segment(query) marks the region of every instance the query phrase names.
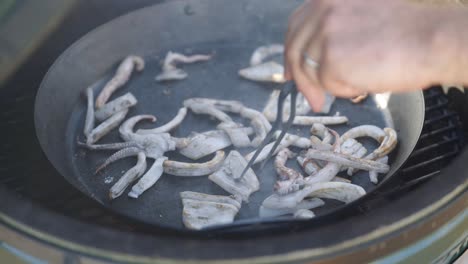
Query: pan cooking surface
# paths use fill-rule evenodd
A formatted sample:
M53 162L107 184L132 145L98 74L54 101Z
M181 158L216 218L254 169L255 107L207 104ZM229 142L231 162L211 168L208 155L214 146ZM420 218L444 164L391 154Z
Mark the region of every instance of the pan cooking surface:
M136 128L149 128L162 125L174 117L185 99L196 97L205 97L240 101L247 106L261 111L273 89L280 88L274 84L265 84L248 81L240 78L237 73L239 69L247 66L256 44L228 45L222 42L207 42L191 47L174 48L170 50L187 54L216 54L211 61L181 66L190 74L187 80L163 83L156 82L154 78L160 71L161 67L160 63L168 50L162 50L154 54L136 54L145 56L146 67L143 72L133 74L131 80L114 94L112 99L131 91L138 100L138 104L127 114L127 119L135 115L144 114L152 114L158 118L156 123L141 122ZM148 223L178 228L182 228L182 203L178 193L185 191L193 191L211 194L229 195L224 190L208 180L207 176L199 177L178 177L164 174L156 184L137 199L127 197L130 186L122 196L113 201L109 201L108 192L111 187L123 174L135 164L136 157L118 161L96 175L94 171L113 151L90 151L76 147L76 139L84 140L82 134L86 109L85 99L79 97L67 125L66 148L67 156L74 178L83 184L86 193L103 204L121 213ZM350 121L348 125L330 126L341 134L353 127L365 124L375 125L380 127L391 126L392 121L387 110L378 109L372 97L356 106L347 100L337 99L329 113L333 115L337 112L347 116ZM258 217L258 209L263 200L272 193L274 183L277 179L277 175L273 168L273 160L270 160L262 171L254 167L261 184L260 190L252 195L249 203L243 203L236 220ZM194 115L190 111L181 126L172 132L173 136L186 137L192 132L202 132L216 129L217 122L204 115ZM359 172L351 178L352 182L361 186L368 192L376 187L369 180L367 172ZM95 95L112 76L117 64L102 79L93 84ZM122 142L116 129L98 143ZM313 210L319 215L331 210L339 203L328 199L326 206ZM310 136L309 127L294 126L290 132L299 135ZM166 153L170 160L191 161L176 152ZM364 144L371 152L377 145L370 140L363 140ZM300 170L293 158L288 162L288 166ZM247 148L239 151L245 154L255 149ZM149 168L153 160L147 159ZM197 162L202 162L212 157L207 157ZM243 119L245 125L249 124Z

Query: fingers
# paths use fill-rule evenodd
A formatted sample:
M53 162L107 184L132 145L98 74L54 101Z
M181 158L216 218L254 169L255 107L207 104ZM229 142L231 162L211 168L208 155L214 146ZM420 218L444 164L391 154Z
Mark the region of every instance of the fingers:
M297 65L301 63L303 54L309 41L319 28L319 24L322 18L324 6L320 0L305 2L291 17L287 34L286 33L285 48L285 75L286 79L290 80L294 78L293 73L293 68L297 69Z

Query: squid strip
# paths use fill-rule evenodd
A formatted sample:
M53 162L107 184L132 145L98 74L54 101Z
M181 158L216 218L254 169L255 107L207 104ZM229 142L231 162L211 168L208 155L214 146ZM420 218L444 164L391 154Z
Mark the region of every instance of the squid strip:
M115 91L126 83L127 83L134 69L137 71L141 71L144 69L145 65L143 58L136 56L131 55L131 56L126 57L123 61L119 66L113 78L108 82L107 82L105 86L97 97L95 105L97 109L98 109L104 106L111 96Z
M188 77L188 73L181 69L174 69L170 70L164 71L163 72L155 77L155 80L158 82L168 81L181 80L185 79Z
M225 111L234 113L238 114L242 117L251 120L251 124L256 134L255 138L252 140L251 145L254 146L258 146L263 141L267 134L271 129L271 125L262 113L254 109L246 107L241 103L237 101L220 100L212 99L198 99L203 100L208 104L212 105L221 111Z
M387 173L389 170L389 166L381 163L370 160L356 158L352 156L340 153L336 153L328 151L318 151L310 148L307 152L307 158L322 160L324 160L342 165L343 166L355 168L370 171L374 170L380 173Z
M366 137L370 137L377 141L378 143L382 143L386 136L385 132L380 128L376 126L370 125L363 125L361 126L355 127L349 130L341 136L342 140L345 141L350 138L357 139L355 138Z
M293 124L295 125L306 126L310 126L316 123L318 123L326 125L335 125L344 124L348 122L349 121L347 117L343 116L296 116L294 119Z
M276 156L275 158L274 165L275 169L281 180L285 180L302 178L304 177L300 173L293 169L286 167L286 164L287 160L292 158L296 155L295 154L287 148L283 148L285 149L280 150Z
M267 58L273 56L282 54L284 51L284 45L280 44L269 44L271 45L262 46L258 47L253 53L250 60L250 65L253 66L261 64Z
M84 135L88 138L90 137L91 133L94 128L95 124L94 109L94 95L93 90L92 88L88 88L86 89L87 103L87 111L85 120L84 131Z
M138 101L137 100L131 93L128 93L115 99L110 102L107 103L95 112L95 117L98 121L102 121L108 118L116 113L127 109L136 105Z
M316 162L310 159L306 159L306 158L302 156L298 156L296 159L299 164L307 175L313 175L317 173L321 168Z
M309 210L312 209L325 205L325 203L322 199L318 198L312 198L310 199L306 199L298 203L298 205L293 208L269 208L262 205L259 210L259 216L262 218L274 217L279 216L293 214L297 211L303 209Z
M95 144L89 145L85 143L79 142L77 142L78 146L86 148L90 150L118 150L126 148L135 147L142 147L137 144L138 143L132 142L111 143L109 144Z
M287 134L283 139L275 151L275 155L282 149L290 146L298 139L289 134ZM273 142L268 144L264 147L255 161L254 164L256 164L265 160L275 143L276 142ZM248 161L253 157L256 151L252 151L244 157Z
M332 180L332 182L338 182L347 183L351 183L351 180L348 180L348 179L336 176L336 178L335 176Z
M338 174L341 167L338 163L329 162L315 174L312 175L305 178L301 177L295 179L291 179L284 181L278 181L275 185L275 191L279 194L284 195L289 193L298 191L301 188L306 185L312 185L316 183L332 181L331 180ZM341 141L337 132L330 130L331 133L335 136L336 140L334 146L334 151L339 152L341 149Z
M384 128L383 130L375 126L371 126L367 125L354 128L345 133L341 138L351 138L366 137L370 137L377 141L381 145L370 154L363 159L370 160L376 160L385 156L392 152L396 147L398 143L397 134L395 130L391 128ZM354 175L355 169L348 169L348 175Z
M310 210L305 209L301 209L297 211L293 214L293 215L295 219L311 219L315 217L315 214Z
M198 62L207 61L212 59L212 55L194 55L188 56L178 53L172 52L168 52L164 60L162 72L155 77L156 81L160 82L162 81L181 80L187 78L188 74L183 70L176 67L176 63L182 63L186 64Z
M184 191L186 192L181 192L180 195L182 199L190 199L198 201L216 202L229 204L235 206L235 207L240 209L241 207L241 199L235 196L230 196L212 195L201 193L194 192L190 191Z
M322 139L321 143L326 144L332 144L333 138L333 136L328 129L323 124L319 123L315 123L311 128L310 133L311 131L311 134L319 137Z
M128 109L117 113L112 116L103 122L91 131L88 138L86 143L90 145L95 143L98 141L119 125L125 118L128 112Z
M259 190L260 186L258 179L253 170L249 169L244 176L240 178L242 172L246 166L247 162L238 151L231 151L228 156L224 161L223 166L219 170L212 174L208 177L209 179L228 192L241 198L243 201L248 202L250 195L254 192Z
M190 229L199 230L207 227L232 223L241 206L239 201L231 197L225 196L202 194L191 192L182 192L181 195L183 207L182 218L183 216L183 222L186 227Z
M238 74L243 78L248 80L262 82L266 82L283 83L286 81L284 77L284 66L274 61L270 61L264 63L252 66L239 70Z
M370 181L375 184L379 183L378 182L378 172L374 171L370 171L369 174ZM388 156L386 156L381 158L376 160L376 161L384 164L388 164Z
M132 188L130 192L128 194L129 197L133 198L137 198L144 192L154 185L159 179L162 175L164 170L163 169L163 163L168 159L165 157L161 157L163 158L156 159L151 167L140 179Z
M164 167L164 172L176 176L202 176L211 174L218 170L223 164L224 159L225 155L224 151L217 151L215 157L211 160L207 162L203 163L188 163L166 160L163 165Z
M313 197L333 199L348 203L349 203L361 197L366 193L364 189L357 185L339 182L321 182L306 186L301 190L286 195L274 194L265 199L262 204L264 207L280 209L289 208L294 208L307 197Z
M271 94L263 111L264 115L268 121L273 122L276 120L278 109L278 99L280 94L280 90L274 90ZM308 114L311 110L310 106L307 100L302 93L298 93L296 100L296 115L300 116ZM291 101L291 97L289 96L284 100L283 115L283 119L286 120L290 117Z
M149 120L150 122L154 122L156 121L156 117L152 115L137 115L127 120L120 126L119 131L121 138L125 140L126 141L134 141L135 135L136 135L133 131L134 126L139 122L143 120Z
M138 161L136 165L132 168L127 171L111 188L109 192L109 197L111 200L116 198L119 197L130 184L141 176L145 171L147 166L146 161L146 156L141 152L139 153L138 154Z
M113 163L121 159L129 157L138 155L142 150L141 148L137 147L129 147L120 150L112 155L108 158L107 158L105 162L96 169L95 173L97 173L112 163Z
M391 128L384 128L384 132L386 133L386 137L385 138L379 147L373 152L364 158L374 160L384 157L393 151L396 147L398 143L397 136L397 134L395 130Z
M216 152L216 151L221 150L231 145L231 141L228 135L223 131L219 130L215 130L202 133L193 133L188 139L187 145L184 147L179 149L179 152L186 157L191 159L196 160Z
M217 128L225 132L229 137L231 141L233 146L237 148L249 147L253 145L249 137L249 135L254 133L254 130L251 128L245 128L243 127L239 124L221 123L221 124L217 126Z
M176 116L170 121L164 125L157 128L151 129L138 129L136 133L141 135L150 134L167 133L171 131L180 125L184 119L187 113L187 108L183 107L178 112Z
M193 112L196 114L205 114L211 116L215 118L221 122L233 122L232 118L222 111L216 108L215 106L211 105L201 102L198 101L198 98L193 98L184 101L183 105L188 108Z

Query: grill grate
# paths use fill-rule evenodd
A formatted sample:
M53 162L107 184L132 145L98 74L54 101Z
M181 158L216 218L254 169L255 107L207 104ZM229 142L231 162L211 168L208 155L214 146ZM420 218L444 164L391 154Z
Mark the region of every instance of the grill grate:
M460 118L460 114L456 111L450 109L450 101L441 87L435 87L424 91L424 95L426 107L425 112L426 115L422 133L417 145L405 164L394 178L396 181L377 192L367 204L361 205L361 209L369 210L381 202L386 202L388 198L398 197L401 194L410 190L440 174L441 170L447 166L460 152L464 145L464 139L462 125Z
M0 146L0 183L20 195L34 200L43 206L61 214L84 221L125 230L148 232L148 227L113 212L103 207L77 190L55 171L42 152L34 134L34 124L32 117L35 94L21 94L20 89L10 94L0 96L0 133L5 140ZM458 113L449 109L451 102L440 88L432 88L424 92L426 104L426 119L420 141L404 167L400 171L398 177L393 177L400 182L393 183L379 191L370 199L359 205L359 211L370 210L374 206L388 201L392 196L409 190L439 174L442 169L459 153L463 146L463 131Z

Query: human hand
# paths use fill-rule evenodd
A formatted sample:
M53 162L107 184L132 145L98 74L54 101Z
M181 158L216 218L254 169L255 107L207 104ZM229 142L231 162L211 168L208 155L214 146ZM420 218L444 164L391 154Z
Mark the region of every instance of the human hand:
M291 15L285 45L285 75L286 79L295 81L299 89L305 96L315 111L319 111L324 103L326 90L339 97L354 97L367 92L375 93L387 91L398 92L422 89L441 80L437 73L450 63L443 60L448 50L441 48L442 42L436 33L443 14L434 8L398 0L387 1L383 0L354 0L350 1L328 0L308 0ZM305 54L319 64L318 68L311 67L304 61Z

